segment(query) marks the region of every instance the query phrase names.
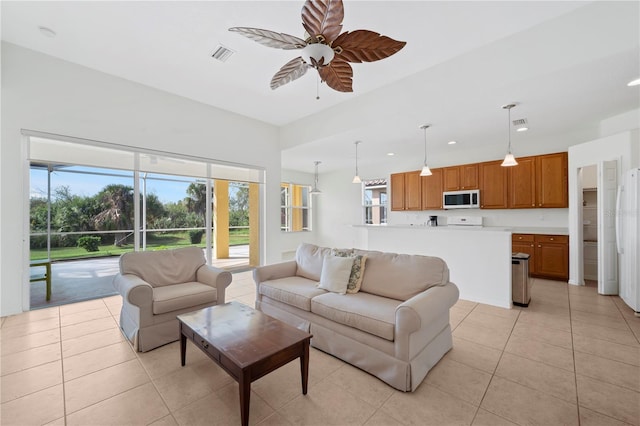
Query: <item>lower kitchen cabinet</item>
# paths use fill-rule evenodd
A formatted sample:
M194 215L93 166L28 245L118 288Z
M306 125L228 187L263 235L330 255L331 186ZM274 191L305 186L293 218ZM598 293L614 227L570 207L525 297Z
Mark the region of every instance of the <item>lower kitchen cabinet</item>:
M530 254L529 265L530 276L555 280L568 280L569 268L569 256L568 236L564 235L512 234L512 251Z

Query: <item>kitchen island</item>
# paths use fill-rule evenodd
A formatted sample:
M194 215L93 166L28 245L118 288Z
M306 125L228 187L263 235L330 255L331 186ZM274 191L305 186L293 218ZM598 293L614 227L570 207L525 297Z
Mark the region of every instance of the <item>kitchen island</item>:
M437 227L401 225L355 225L362 231L361 239L369 250L426 255L440 257L447 263L450 271L450 280L458 286L461 299L507 308L511 308L512 301L511 286L511 229L468 226L445 226Z
M520 232L525 228L502 227L451 226L431 227L420 225L354 225L361 233L360 237L365 249L392 252L436 256L444 259L450 270L450 280L458 286L461 299L507 308L511 308L512 304L511 273L512 233ZM567 231L561 228L526 228L528 233L561 234Z

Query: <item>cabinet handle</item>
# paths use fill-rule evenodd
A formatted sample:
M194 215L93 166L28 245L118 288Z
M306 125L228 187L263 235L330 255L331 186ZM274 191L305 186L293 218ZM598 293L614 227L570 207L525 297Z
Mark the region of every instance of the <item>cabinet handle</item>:
M543 246L539 245L538 244L538 248L541 248Z
M535 207L535 203L532 203L532 206Z
M555 239L552 237L551 236L550 241L553 241Z

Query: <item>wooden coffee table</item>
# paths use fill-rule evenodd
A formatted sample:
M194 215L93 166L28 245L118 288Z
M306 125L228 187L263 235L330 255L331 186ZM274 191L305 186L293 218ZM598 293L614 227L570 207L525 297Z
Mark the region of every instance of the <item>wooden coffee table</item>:
M180 341L181 363L184 367L186 358L186 339L190 340L239 383L239 390L242 425L248 425L250 401L251 383L263 376L299 357L300 361L303 394L307 394L309 354L309 346L312 335L262 313L238 302L229 302L186 314L178 315L181 337Z

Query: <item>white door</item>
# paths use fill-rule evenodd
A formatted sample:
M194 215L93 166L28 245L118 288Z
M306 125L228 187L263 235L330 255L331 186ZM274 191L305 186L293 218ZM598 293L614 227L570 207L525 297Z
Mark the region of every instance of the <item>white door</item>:
M616 214L617 178L617 161L602 161L598 163L598 194L597 198L598 210L598 293L608 295L618 295L618 269L615 222Z

